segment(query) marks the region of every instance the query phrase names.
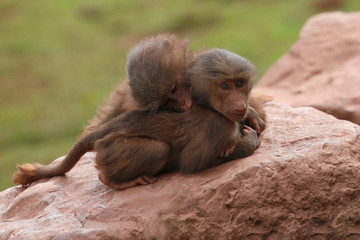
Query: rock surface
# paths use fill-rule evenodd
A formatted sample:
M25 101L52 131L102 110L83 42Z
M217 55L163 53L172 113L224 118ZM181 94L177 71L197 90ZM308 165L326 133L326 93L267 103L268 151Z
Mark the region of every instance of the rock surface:
M347 121L340 120L309 107L294 108L280 103L268 103L266 107L269 121L268 126L262 136L262 145L253 155L247 158L233 161L199 173L190 175L171 173L161 176L155 184L118 191L109 188L99 182L94 165L94 153L89 153L64 177L56 177L35 182L26 189L19 186L0 192L0 239L205 239L360 239L360 126ZM313 106L338 118L360 123L360 13L329 13L312 17L304 27L297 42L291 49L264 77L258 86L275 95L275 101L288 103L294 106Z
M317 15L309 19L301 31L298 41L291 47L290 51L277 62L264 76L257 86L261 88L266 88L265 92L274 96L274 100L278 102L290 104L293 106L312 106L320 110L331 114L338 118L348 120L360 125L360 12L352 13L346 13L335 12L333 13L326 13Z
M157 182L151 185L136 187L121 191L112 190L98 181L93 159L95 154L87 154L66 176L39 180L26 189L19 186L8 189L0 193L0 239L360 239L360 126L347 121L337 119L329 115L309 107L293 108L287 105L268 103L266 107L269 117L268 127L263 134L261 147L250 157L230 162L197 174L187 175L173 173L161 176Z

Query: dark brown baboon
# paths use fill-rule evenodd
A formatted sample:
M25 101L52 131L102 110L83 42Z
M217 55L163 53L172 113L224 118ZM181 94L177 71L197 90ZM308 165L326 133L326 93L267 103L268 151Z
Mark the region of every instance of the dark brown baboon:
M127 79L114 90L109 99L106 105L99 109L98 113L89 123L85 128L81 136L84 136L96 129L102 124L116 117L125 112L136 110L144 110L155 111L158 109L169 109L181 112L187 110L191 107L190 88L184 79L185 71L189 63L193 61L193 55L188 46L188 41L185 40L181 41L175 35L164 33L145 39L135 46L128 54L127 67ZM259 135L265 128L265 121L264 116L258 115L257 112L262 112L262 105L256 105L252 108L252 97L250 97L250 105L248 117L244 123L255 129Z
M180 111L188 110L191 106L191 96L189 86L185 85L184 76L186 67L192 60L192 54L188 47L188 41L180 41L175 35L163 33L143 40L130 50L127 61L127 79L114 90L105 106L99 109L97 116L94 117L85 128L81 136L83 136L97 129L100 125L125 112L133 110L144 110L156 112L159 108Z
M239 122L245 121L249 108L248 97L251 89L254 76L254 67L248 60L228 51L220 49L213 49L199 54L186 71L186 82L192 86L193 106L186 112L177 112L165 110L154 113L147 111L131 111L120 115L106 122L87 135L79 139L73 148L62 162L47 166L31 164L20 165L13 179L14 183L26 185L39 178L50 177L63 174L71 169L85 152L94 150L97 152L96 165L99 171L99 178L104 184L117 189L122 189L134 186L138 184L147 184L155 181L153 175L163 171L178 170L187 173L191 173L215 166L223 162L252 154L259 144L256 132L247 126L243 127Z

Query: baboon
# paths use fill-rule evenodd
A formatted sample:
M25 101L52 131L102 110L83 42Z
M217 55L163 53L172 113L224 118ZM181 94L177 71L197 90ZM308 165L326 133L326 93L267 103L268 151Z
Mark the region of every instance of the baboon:
M180 40L173 34L163 33L152 37L146 38L139 43L129 52L127 62L127 80L114 90L109 99L106 105L99 109L97 114L89 123L85 128L81 136L84 136L95 130L101 125L125 112L136 110L147 110L155 112L162 109L172 110L180 112L188 110L191 106L191 88L184 79L184 75L189 63L193 61L193 54L189 48L187 40ZM244 123L257 131L258 135L265 129L265 113L259 116L258 112L263 112L262 108L262 104L253 106L253 102L257 99L250 96L250 103L249 112Z
M191 173L215 166L223 162L251 155L259 145L256 131L240 123L245 120L249 109L248 97L251 90L254 77L254 67L247 59L223 49L211 49L211 50L198 54L186 70L185 75L186 83L192 87L192 99L194 103L190 109L184 112L176 112L165 109L156 113L138 110L130 111L109 120L87 135L79 139L64 160L52 165L44 166L37 164L28 164L20 165L13 179L14 183L26 185L37 179L64 174L72 168L84 153L88 151L96 151L96 166L99 171L99 179L108 186L117 189L123 189L140 184L144 185L155 181L154 175L173 170L179 170L185 173Z
M84 136L96 129L102 124L125 112L133 110L144 110L156 112L159 108L177 111L185 111L189 109L192 103L191 99L190 88L184 80L185 69L192 60L192 53L189 49L187 40L180 41L174 34L163 33L152 37L146 38L140 42L132 49L128 53L126 70L127 74L127 79L116 88L111 95L106 105L99 109L97 114L89 123L85 128L81 136Z

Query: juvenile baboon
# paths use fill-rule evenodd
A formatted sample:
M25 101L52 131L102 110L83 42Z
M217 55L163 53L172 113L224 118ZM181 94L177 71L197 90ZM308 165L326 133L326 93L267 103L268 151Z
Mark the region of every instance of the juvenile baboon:
M106 122L87 135L79 139L64 160L52 165L44 166L37 164L28 164L20 165L13 179L14 183L26 185L39 178L50 177L63 174L70 170L84 153L93 150L97 152L96 159L96 166L99 171L99 179L105 184L113 188L122 189L134 186L138 184L147 184L156 181L153 177L156 173L174 170L179 170L185 173L191 173L215 166L223 162L242 157L252 154L259 144L256 131L239 123L246 118L249 107L248 97L252 86L254 75L254 67L248 60L228 51L220 49L213 49L199 54L186 70L186 82L192 86L193 107L184 112L177 112L165 110L155 113L137 110L124 113Z
M146 110L156 112L159 108L166 109L170 109L176 111L187 111L191 106L191 101L190 86L186 85L184 79L185 69L192 60L192 53L188 47L188 41L185 40L181 41L173 34L163 33L152 37L146 38L140 42L128 53L127 64L127 79L116 88L111 95L106 105L99 109L98 113L89 123L85 128L81 136L83 136L97 129L100 125L125 112L135 110Z
M163 109L172 110L180 112L188 110L191 106L191 89L185 80L184 75L189 63L193 61L193 55L188 46L188 40L180 40L173 34L163 33L152 37L146 38L139 43L129 52L127 62L127 80L114 90L109 99L106 105L99 109L98 113L89 123L85 128L81 136L84 136L95 130L102 124L116 117L125 112L136 110L148 110L154 112L159 109ZM262 108L262 104L252 106L253 101L253 97L250 97L250 103L249 112L244 123L255 129L259 135L265 128L265 113L259 116L258 112L263 112ZM199 55L199 52L194 55Z

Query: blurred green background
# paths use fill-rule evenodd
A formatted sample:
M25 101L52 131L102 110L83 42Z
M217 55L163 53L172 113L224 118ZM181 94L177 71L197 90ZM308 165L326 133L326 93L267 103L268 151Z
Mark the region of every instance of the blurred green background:
M66 154L89 119L95 115L97 107L103 104L111 91L125 76L125 64L127 51L143 37L165 31L175 32L182 37L190 37L192 49L219 47L233 51L250 59L257 66L259 78L279 57L288 51L290 46L295 42L302 26L309 17L320 12L337 10L346 11L355 11L360 9L360 0L236 0L184 0L178 1L156 0L128 0L86 1L61 0L56 1L40 0L35 1L17 0L0 0L0 191L12 185L11 178L17 163L34 162L48 163L61 156Z

